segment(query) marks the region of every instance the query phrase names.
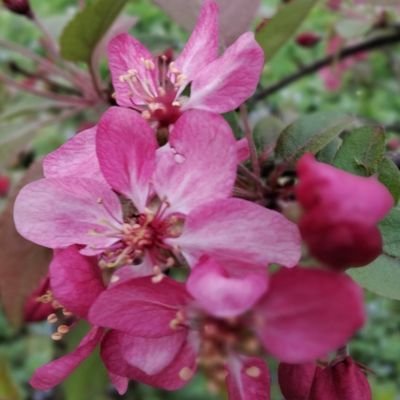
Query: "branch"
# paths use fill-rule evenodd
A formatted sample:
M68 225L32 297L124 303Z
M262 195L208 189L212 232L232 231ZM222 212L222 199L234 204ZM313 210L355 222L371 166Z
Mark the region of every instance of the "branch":
M355 54L363 52L368 52L382 48L382 47L395 44L400 43L400 26L395 26L393 31L389 34L377 36L360 43L343 48L339 53L329 55L313 63L286 77L274 84L260 91L253 96L253 101L258 101L273 94L306 76L310 75L331 64L355 55Z

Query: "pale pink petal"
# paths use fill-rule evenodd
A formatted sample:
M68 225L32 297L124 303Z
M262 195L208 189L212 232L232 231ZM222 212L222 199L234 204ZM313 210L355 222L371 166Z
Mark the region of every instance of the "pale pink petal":
M196 26L182 52L175 62L175 67L187 78L187 82L191 81L209 64L217 58L218 52L218 6L214 0L205 0L201 9L199 17Z
M125 377L115 374L109 371L108 370L108 375L111 382L118 394L122 396L123 395L127 392L129 381L129 379Z
M109 288L98 297L89 314L89 319L93 324L119 330L133 335L151 338L155 338L167 335L175 334L176 330L171 327L171 321L175 319L178 311L184 308L190 300L189 296L186 292L184 285L171 279L166 277L161 281L155 281L148 277L129 280Z
M260 298L267 289L268 276L265 271L244 273L240 275L236 275L230 274L220 264L209 258L202 258L192 271L186 284L189 292L201 306L204 309L209 313L217 317L233 317L241 314L250 309Z
M173 362L173 361L182 347L187 338L187 332L180 330L176 334L155 338L150 338L138 337L130 335L125 335L122 341L122 346L121 350L124 358L127 363L132 366L139 369L148 375L154 375L159 373Z
M281 214L244 200L231 198L213 201L195 209L186 219L182 235L175 239L168 239L168 243L179 246L183 254L192 263L198 261L203 254L207 254L228 267L233 263L261 267L265 267L269 264L275 263L290 267L296 265L300 257L300 237L297 226L288 220Z
M78 133L56 150L47 155L43 161L43 171L46 178L74 177L83 178L87 178L104 181L97 158L95 146L96 127L91 128Z
M137 208L142 211L145 206L150 189L150 179L154 171L155 165L155 153L157 146L154 133L148 124L137 112L127 109L116 107L112 107L103 115L98 125L98 130L96 140L96 148L101 170L105 178L114 190L126 196L132 200Z
M170 135L169 144L158 150L157 155L157 165L154 180L155 190L160 198L166 198L170 204L169 212L187 213L202 203L215 199L225 198L231 195L236 173L237 159L236 142L229 126L221 116L201 111L193 110L183 114L176 123Z
M306 268L296 268L292 270L283 269L271 277L269 290L256 309L256 320L260 337L267 351L281 361L289 363L303 363L315 360L344 345L365 322L365 316L362 291L348 276L331 271Z
M119 226L122 221L122 212L119 199L105 183L83 178L67 178L55 178L38 180L27 185L21 190L16 200L14 208L14 218L16 227L19 233L27 239L44 246L52 248L64 248L74 244L79 244L97 247L107 247L118 240L101 234L114 232L110 225Z
M248 160L250 156L250 150L247 138L242 138L236 142L237 149L237 153L238 163L240 163L244 162Z
M186 385L196 370L196 353L189 342L185 343L173 361L163 370L159 373L154 375L147 375L139 369L131 366L124 360L121 344L125 339L126 334L116 331L110 331L102 342L101 354L103 361L108 369L114 373L151 386L161 388L168 390L176 390Z
M247 32L240 36L225 52L221 57L202 69L193 81L191 88L191 94L188 101L182 108L186 110L192 108L201 109L217 113L224 113L235 109L254 93L260 78L264 63L264 57L262 49L257 43L252 32Z
M149 51L137 40L126 33L122 33L111 40L108 46L109 67L111 72L113 86L115 91L117 103L121 106L128 107L133 107L137 105L147 104L149 96L157 95L157 68L152 69L147 68L143 60L150 60L156 68L157 62ZM143 89L133 91L128 83L123 81L124 76L136 70L137 78L147 86L147 91Z
M60 304L75 315L82 318L86 318L90 308L97 297L105 288L102 279L101 272L96 259L82 256L76 246L72 246L65 249L56 250L52 261L50 265L50 277L51 289L54 296Z
M228 363L228 373L226 381L228 390L229 400L270 400L270 375L267 367L265 363L262 359L254 357L232 357Z
M43 366L37 369L31 379L30 384L35 388L41 390L48 390L59 384L71 374L75 368L77 368L92 352L100 341L103 335L103 330L98 328L92 328L74 351Z

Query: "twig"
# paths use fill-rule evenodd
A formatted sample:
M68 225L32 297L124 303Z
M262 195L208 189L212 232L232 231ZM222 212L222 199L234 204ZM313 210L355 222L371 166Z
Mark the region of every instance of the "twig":
M286 77L274 84L256 93L252 100L253 101L259 101L277 92L295 82L333 63L347 58L353 56L358 53L377 50L385 46L396 44L400 42L400 26L395 26L394 31L388 34L377 36L360 43L346 47L336 54L329 55L313 63Z
M104 94L101 85L101 83L99 75L92 61L90 61L89 64L89 70L93 85L94 88L96 92L101 99L104 99Z

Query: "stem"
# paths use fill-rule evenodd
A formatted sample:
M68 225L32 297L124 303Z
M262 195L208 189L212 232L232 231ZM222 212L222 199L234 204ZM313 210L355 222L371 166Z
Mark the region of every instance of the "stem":
M49 53L52 59L57 60L59 59L59 52L58 45L53 38L46 28L42 23L37 17L34 13L32 20L35 24L42 34L43 36L44 42L43 40L44 46Z
M101 99L104 99L104 94L101 85L100 78L98 72L93 64L92 60L91 62L90 60L89 66L89 70L93 85L94 88L96 92Z
M257 184L257 186L264 186L264 184L261 179L242 164L239 164L238 167L239 172L243 173L248 178L249 178Z
M349 46L344 48L336 54L329 55L308 65L294 73L286 77L274 84L260 91L254 96L252 101L256 102L277 92L295 82L318 71L323 68L328 66L335 62L343 60L362 52L367 52L377 50L385 46L396 44L400 42L400 26L395 26L394 31L389 34L377 36L373 38L357 44Z

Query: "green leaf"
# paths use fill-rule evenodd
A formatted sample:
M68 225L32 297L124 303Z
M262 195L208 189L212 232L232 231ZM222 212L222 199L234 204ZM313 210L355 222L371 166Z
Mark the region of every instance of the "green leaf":
M379 225L383 238L383 252L389 256L394 257L400 258L400 237L399 233L400 219L400 206L397 206L391 210L391 211L386 217ZM399 289L400 291L400 284Z
M12 377L9 368L8 364L6 360L0 357L0 400L21 400L21 396L18 390L17 386Z
M285 160L290 160L294 161L301 157L304 153L309 152L314 154L322 149L353 122L353 117L335 112L318 112L300 118L285 129L280 136L275 151L277 156Z
M352 173L363 176L369 176L377 172L379 164L381 163L384 157L385 147L385 134L382 128L378 127L362 127L349 132L345 137L342 145L337 153L333 163L337 167Z
M127 0L97 0L88 5L73 18L67 25L62 33L60 40L61 50L61 55L68 60L77 62L81 61L89 63L93 52L97 44L108 30L127 2Z
M379 181L383 183L387 187L391 193L396 203L397 203L400 197L400 172L398 168L394 162L390 159L385 156L378 166L378 177Z
M340 137L336 137L318 153L317 157L319 161L330 164L332 164L335 157L338 151L341 146L343 141Z
M318 0L296 0L282 6L277 13L264 27L260 29L256 35L257 40L265 52L266 62L269 62L271 59L284 44L290 39L300 26Z
M264 117L255 125L253 134L255 143L258 149L265 151L272 152L276 145L278 138L284 127L284 123L279 119L271 115L269 115Z

